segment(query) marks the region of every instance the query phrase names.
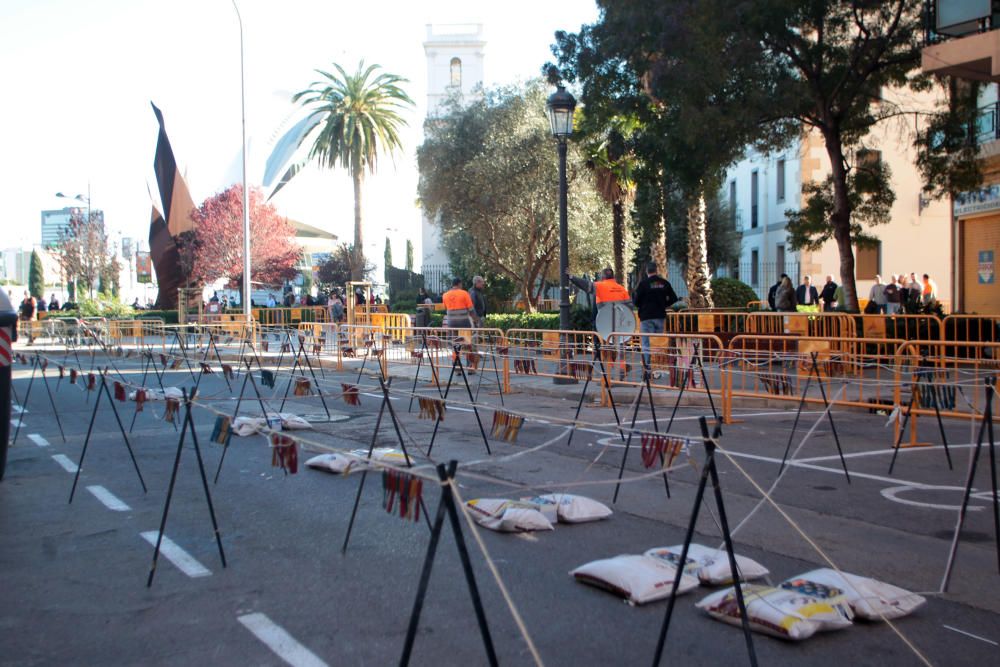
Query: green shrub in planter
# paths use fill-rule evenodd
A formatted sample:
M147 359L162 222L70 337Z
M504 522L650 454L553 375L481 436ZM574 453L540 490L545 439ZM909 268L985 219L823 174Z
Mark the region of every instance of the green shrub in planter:
M732 308L745 309L750 301L760 300L758 296L750 286L736 279L730 278L716 278L711 280L711 287L713 294L713 301L716 308Z

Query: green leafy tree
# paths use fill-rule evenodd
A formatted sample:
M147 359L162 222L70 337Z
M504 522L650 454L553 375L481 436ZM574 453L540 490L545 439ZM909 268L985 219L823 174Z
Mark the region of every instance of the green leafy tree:
M541 80L525 84L491 90L464 106L454 99L442 114L425 123L425 141L418 150L420 198L426 213L440 229L445 247L456 247L479 262L476 268L511 280L534 308L546 282L558 282L558 156L546 114L547 91ZM607 242L611 229L578 146L568 146L569 228L570 263L579 271L592 271L612 258Z
M412 242L409 238L406 241L406 246L405 269L410 272L412 272L414 268L414 250Z
M334 63L334 73L316 70L321 77L307 89L295 94L291 100L310 111L308 130L300 137L300 145L309 143L308 159L317 161L324 168L345 168L353 179L354 207L353 280L362 280L362 269L366 264L363 254L363 214L362 195L365 174L375 174L380 153L391 153L401 148L400 129L407 124L401 113L414 104L401 85L409 81L397 75L378 71L382 68L376 64L366 66L362 60L353 74L347 73L341 65Z
M30 294L37 299L44 297L44 269L41 258L34 249L31 254L30 260L28 282L28 289Z

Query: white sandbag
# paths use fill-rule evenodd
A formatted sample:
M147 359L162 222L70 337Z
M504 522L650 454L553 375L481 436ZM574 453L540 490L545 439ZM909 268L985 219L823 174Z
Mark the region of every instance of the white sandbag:
M813 597L794 591L753 584L743 584L742 589L751 630L779 638L796 641L807 639L818 631L841 629L851 625L849 608L839 607ZM696 606L716 619L735 626L741 626L740 612L734 586L712 594L699 601Z
M909 614L925 604L927 599L917 594L881 581L848 573L839 574L833 569L821 568L791 578L780 584L781 588L807 594L822 600L849 605L856 616L869 620L895 619Z
M543 510L548 505L555 505L559 521L566 523L580 523L601 520L612 516L612 510L602 503L586 497L572 494L546 494L529 499L532 502L543 506Z
M175 387L167 387L162 391L151 388L145 388L146 396L145 401L163 401L167 398L183 399L183 393L182 389ZM136 399L137 390L129 393L128 398L132 401Z
M257 417L237 417L232 424L232 433L237 436L246 437L257 433L264 428L266 422L263 418Z
M285 430L296 430L311 429L312 427L308 421L297 415L290 413L279 413L282 428Z
M379 462L397 466L408 466L407 458L402 450L391 448L374 448L372 455L372 459ZM413 460L411 456L409 460L409 465L413 465ZM365 457L367 456L367 450L362 450Z
M364 464L353 456L336 453L318 454L305 461L305 465L311 468L337 474L348 474L352 468Z
M643 604L653 601L670 597L677 569L662 559L641 555L621 555L611 558L598 560L587 563L569 573L578 581L604 589L616 594L635 604ZM698 586L698 579L683 573L678 588L678 594L686 593Z
M505 499L484 498L470 500L466 503L474 520L479 524L487 528L501 532L517 532L543 530L553 530L553 524L539 510L538 505L527 502Z
M720 585L734 583L726 549L717 550L700 544L692 543L689 548L684 569L685 573L696 577L704 584ZM737 555L736 560L741 577L745 580L759 579L766 576L770 573L763 565L749 558ZM683 547L683 544L670 547L662 547L646 550L645 555L661 558L674 566L678 564Z

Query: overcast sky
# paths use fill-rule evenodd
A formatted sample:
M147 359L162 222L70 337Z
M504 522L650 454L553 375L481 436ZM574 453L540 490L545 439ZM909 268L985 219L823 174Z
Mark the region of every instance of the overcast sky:
M155 191L152 165L157 126L149 104L151 99L162 109L171 141L196 203L239 179L240 129L239 29L231 0L6 0L0 3L0 153L0 178L5 206L0 232L0 248L39 242L41 210L65 206L53 193L86 194L89 183L93 206L104 209L111 228L146 239L150 204L147 186ZM273 136L295 110L288 98L314 80L313 69L337 61L351 71L362 57L410 79L409 92L418 103L404 137L405 153L385 163L367 188L366 240L381 253L387 228L393 230L394 254L402 258L404 238L420 239L414 156L426 102L426 68L422 45L428 23L484 23L486 34L486 84L503 84L539 75L557 29L575 30L599 16L593 0L509 0L505 2L386 0L364 3L329 0L239 0L244 27L250 183L259 183ZM311 170L276 198L282 214L325 228L349 240L353 223L351 186L347 173Z

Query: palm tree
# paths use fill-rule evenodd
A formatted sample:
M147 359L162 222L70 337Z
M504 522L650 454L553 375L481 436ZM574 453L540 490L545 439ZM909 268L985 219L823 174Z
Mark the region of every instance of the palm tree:
M348 74L339 64L333 63L334 73L316 70L322 76L307 89L295 94L291 100L310 110L306 132L299 137L298 146L312 141L306 158L317 160L321 166L331 168L339 166L346 169L353 179L354 193L354 254L352 280L362 280L361 269L364 265L362 189L365 173L375 174L379 155L387 150L390 154L401 147L399 132L407 123L400 113L415 104L399 84L409 83L405 78L386 72L379 72L382 66L375 64L366 67L363 59L354 74Z
M707 240L707 222L705 194L703 184L697 193L689 200L687 214L688 236L688 251L686 279L689 294L688 298L691 308L712 308L714 305L708 263Z
M617 116L611 120L611 127L585 146L585 150L590 155L586 163L593 173L596 188L603 200L611 206L613 218L613 241L614 271L619 280L625 280L625 258L626 212L633 202L636 190L636 183L634 174L637 164L635 155L627 144L626 136L631 135L639 125L634 119Z

